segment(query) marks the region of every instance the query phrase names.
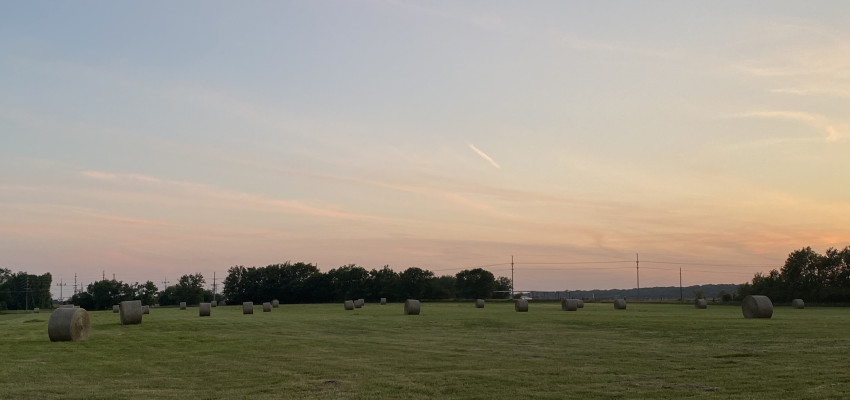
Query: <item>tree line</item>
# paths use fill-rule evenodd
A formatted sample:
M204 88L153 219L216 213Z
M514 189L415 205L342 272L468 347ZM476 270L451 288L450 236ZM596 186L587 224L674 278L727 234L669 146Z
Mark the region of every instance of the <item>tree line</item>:
M30 274L23 272L12 273L10 269L0 268L0 310L17 309L50 308L53 305L50 290L52 282L52 277L49 272L39 276Z
M775 302L786 302L799 298L808 302L841 303L850 302L850 245L842 250L830 248L823 254L819 254L808 247L790 253L781 270L773 269L767 274L757 273L751 283L745 283L738 288L738 297L754 294L765 295Z

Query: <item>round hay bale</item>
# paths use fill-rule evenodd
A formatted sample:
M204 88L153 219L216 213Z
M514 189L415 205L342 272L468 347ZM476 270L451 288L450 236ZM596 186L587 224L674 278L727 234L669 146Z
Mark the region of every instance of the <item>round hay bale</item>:
M695 308L698 309L706 309L707 307L707 300L705 299L696 299L695 302Z
M407 299L404 304L404 315L420 315L420 301L412 299Z
M200 303L199 306L199 316L202 317L209 317L211 314L211 310L212 304L210 303Z
M485 300L483 299L476 299L475 304L475 308L484 308L485 304Z
M796 309L804 309L805 305L803 300L801 299L793 299L791 303L792 307Z
M354 310L355 306L354 301L352 300L345 300L344 303L344 309L347 310Z
M380 298L380 305L386 305L387 303L387 299L385 298Z
M276 299L271 302L273 308L278 308L279 306L279 300Z
M33 313L40 313L40 308L34 308L33 311Z
M119 305L120 321L121 325L141 324L143 312L141 301L139 300L132 300L130 301L122 301Z
M515 303L515 311L518 312L528 312L528 300L526 299L517 299Z
M48 324L48 334L51 342L60 341L82 341L87 340L90 330L90 319L86 310L81 308L66 308L62 307L52 311Z
M354 300L354 304L355 308L362 308L363 304L363 300L361 299L356 299L358 300Z
M248 314L253 314L253 302L243 302L243 315Z
M263 312L271 312L272 308L272 303L270 302L264 302L262 306Z
M218 303L218 302L214 300L210 302L212 308L213 307L217 307Z
M150 313L150 306L146 305L142 307L143 315L149 315Z
M578 300L574 299L563 299L562 302L561 306L563 311L577 311L578 307Z
M616 299L614 302L614 308L618 310L625 310L627 306L626 304L626 300L624 299Z
M584 304L583 300L579 299L575 299L577 300L577 306L579 309L584 308Z
M179 305L179 309L182 310L186 310L187 304L186 306L186 302L180 302Z
M773 305L771 300L767 296L757 295L747 295L742 302L742 313L745 318L771 318L773 311Z
M112 308L113 313L119 313L120 309L120 306L116 304L117 305L113 305Z

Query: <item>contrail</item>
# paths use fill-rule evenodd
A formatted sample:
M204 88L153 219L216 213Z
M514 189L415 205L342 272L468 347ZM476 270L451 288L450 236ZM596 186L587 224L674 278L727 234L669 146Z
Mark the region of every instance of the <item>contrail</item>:
M494 161L491 157L486 154L470 143L469 146L473 151L486 160L492 165L497 168L501 169L500 165Z

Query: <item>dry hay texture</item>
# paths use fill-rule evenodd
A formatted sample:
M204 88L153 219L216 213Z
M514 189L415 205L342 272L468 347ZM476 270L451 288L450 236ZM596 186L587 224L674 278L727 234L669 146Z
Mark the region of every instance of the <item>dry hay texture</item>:
M278 308L279 306L279 300L276 299L272 301L272 307L274 308Z
M773 313L773 305L771 300L767 296L757 295L749 295L744 298L742 302L742 313L745 318L771 318Z
M579 299L577 299L577 304L578 308L584 308L584 304L583 300Z
M483 299L476 299L475 304L475 308L484 308L485 304L485 300Z
M380 305L386 305L387 303L387 299L385 298L380 298Z
M140 300L132 300L130 301L123 301L119 303L120 321L121 325L141 324L143 312L142 305Z
M578 306L578 300L574 299L563 299L561 305L562 310L565 311L577 311L579 307Z
M120 310L119 305L115 304L117 305L113 305L112 308L113 313L119 313Z
M243 315L246 314L253 314L253 302L243 302Z
M271 312L272 310L272 304L269 302L264 302L262 306L263 312Z
M150 313L150 306L146 305L142 307L143 313L143 315L149 315Z
M626 300L624 299L616 299L614 302L614 308L620 310L625 310L627 306L626 304Z
M347 310L354 310L355 307L354 302L353 300L345 300L344 303L344 309Z
M804 309L805 305L804 301L801 299L793 299L791 303L792 307L796 309Z
M515 303L515 311L518 312L528 312L528 300L524 299L517 299Z
M707 309L707 300L705 299L696 299L695 302L695 308L698 309Z
M211 314L211 310L212 304L210 303L200 303L199 306L199 316L202 317L209 317Z
M49 319L48 326L48 333L50 341L83 341L88 339L91 324L89 316L86 310L81 308L58 308L53 311Z
M179 306L180 310L186 310L187 304L186 306L186 302L180 302Z
M420 315L420 300L409 299L404 302L404 315Z

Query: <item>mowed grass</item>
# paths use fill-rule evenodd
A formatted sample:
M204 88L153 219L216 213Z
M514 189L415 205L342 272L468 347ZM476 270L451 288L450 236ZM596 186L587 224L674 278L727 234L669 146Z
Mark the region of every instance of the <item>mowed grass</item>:
M688 398L794 399L850 398L850 311L844 308L804 308L776 307L772 320L746 320L737 306L711 306L699 311L691 305L630 303L627 310L614 310L612 303L588 303L579 312L562 312L558 303L531 302L529 313L515 313L511 302L488 302L484 309L475 309L472 303L422 303L421 316L403 316L403 304L378 305L372 302L354 311L344 311L342 304L283 305L266 314L258 305L253 315L242 315L241 306L213 307L211 317L198 318L198 309L153 308L140 325L120 326L118 315L108 311L90 312L93 327L88 342L50 342L46 333L49 313L0 315L0 398L5 399L246 399L414 399L437 398L481 399Z

